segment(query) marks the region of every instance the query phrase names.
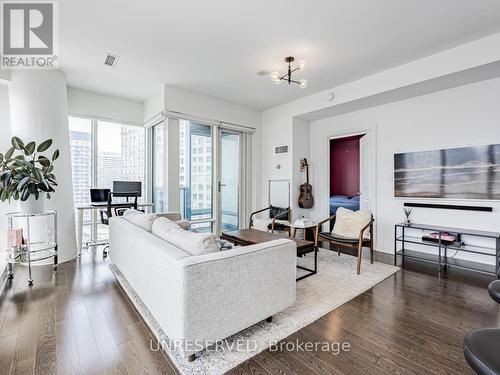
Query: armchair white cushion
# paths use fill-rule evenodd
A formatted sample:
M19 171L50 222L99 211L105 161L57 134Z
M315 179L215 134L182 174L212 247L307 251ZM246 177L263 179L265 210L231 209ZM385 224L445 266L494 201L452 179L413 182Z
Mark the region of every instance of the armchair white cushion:
M353 239L359 239L360 231L371 221L372 215L370 211L366 210L353 211L342 207L337 209L335 219L335 224L331 233L336 236ZM363 238L368 240L370 238L370 234L367 229L363 234Z
M268 218L254 218L253 221L252 228L255 229L268 232L269 230L269 226L272 222L272 219ZM274 221L277 224L281 224L286 226L290 226L291 225L289 221L285 220L280 220L278 219Z
M267 218L255 218L253 219L252 228L263 231L268 231L268 227L271 222L272 222L271 219Z

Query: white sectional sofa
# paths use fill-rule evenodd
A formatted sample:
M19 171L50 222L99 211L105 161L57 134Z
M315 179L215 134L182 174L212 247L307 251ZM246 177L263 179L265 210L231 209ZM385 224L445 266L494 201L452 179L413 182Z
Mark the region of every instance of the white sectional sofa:
M110 256L112 261L120 271L148 309L169 339L184 343L179 349L188 360L194 360L196 353L215 340L221 340L268 318L294 304L296 288L296 247L295 242L285 239L201 255L192 255L163 239L121 217L113 217L110 222Z

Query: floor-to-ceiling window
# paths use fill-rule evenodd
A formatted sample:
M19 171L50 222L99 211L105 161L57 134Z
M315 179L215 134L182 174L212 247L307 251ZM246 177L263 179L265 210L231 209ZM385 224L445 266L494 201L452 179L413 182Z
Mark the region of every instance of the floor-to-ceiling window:
M69 117L69 124L70 146L72 166L73 186L74 201L75 207L90 202L90 189L92 186L92 133L92 120L74 117ZM91 238L92 232L91 224L92 222L92 216L90 212L86 211L84 217L84 228L83 237L86 241Z
M179 181L181 214L188 220L197 222L191 225L192 229L199 231L213 231L214 212L213 207L213 164L214 160L213 155L213 127L209 125L194 122L186 120L179 120Z
M192 230L200 232L216 232L234 230L246 224L247 211L250 188L248 182L251 158L251 139L248 135L252 129L235 126L230 128L219 124L176 118L169 119L151 127L148 133L148 138L152 146L151 192L156 211L179 210L183 218L190 221Z
M112 188L113 181L144 181L145 169L145 130L141 127L126 125L102 121L98 121L97 126L97 188ZM143 189L142 196L144 196L144 183L141 189Z
M145 128L94 119L87 119L70 116L69 121L74 197L75 207L79 205L89 203L90 199L89 189L94 187L111 189L114 180L131 181L143 181L142 197L145 191ZM84 220L84 243L91 239L105 238L107 234L107 226L98 226L97 215L87 211Z

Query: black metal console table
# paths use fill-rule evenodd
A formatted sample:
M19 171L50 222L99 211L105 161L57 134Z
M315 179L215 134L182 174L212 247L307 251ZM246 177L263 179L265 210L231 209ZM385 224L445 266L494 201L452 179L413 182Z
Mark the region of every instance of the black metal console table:
M397 265L398 256L401 257L402 266L404 266L405 258L436 264L439 272L446 271L448 267L453 267L482 273L494 276L500 279L500 233L486 231L465 229L413 223L410 224L400 223L395 225L394 256L394 264ZM494 258L494 263L483 263L450 257L449 251L455 251L455 255L461 252L481 255ZM476 245L463 240L464 235L468 238L479 238L488 239L495 245L489 246ZM429 232L438 233L438 236L435 242L425 240L420 236L414 235L418 230L422 235ZM435 252L426 252L416 249L411 249L406 246L409 244L430 247L438 250ZM448 233L456 236L456 242L450 243L442 240L443 233Z

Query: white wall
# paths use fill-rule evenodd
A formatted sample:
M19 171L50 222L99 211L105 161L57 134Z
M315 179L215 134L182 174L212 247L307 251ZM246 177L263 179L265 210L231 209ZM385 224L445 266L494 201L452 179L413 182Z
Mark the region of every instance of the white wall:
M147 123L159 114L165 110L165 90L164 85L160 85L143 103L142 108L143 106L142 113L142 123L145 124Z
M305 158L310 159L310 123L304 120L294 117L293 124L292 162L292 190L291 198L292 200L291 205L294 218L303 216L307 217L310 216L309 210L299 208L298 203L298 199L300 191L299 189L300 185L306 181L306 173L300 171L300 160Z
M261 159L261 166L260 170L261 180L261 184L256 186L261 186L260 203L260 208L265 207L269 204L268 200L269 194L269 186L268 181L272 179L286 179L292 182L293 146L293 120L287 111L283 111L279 108L274 110L270 110L263 112L262 125L262 129L260 137L261 151L260 149ZM276 146L284 146L289 145L289 151L287 154L273 155L273 149ZM291 186L291 192L295 191L293 186ZM294 197L290 193L292 201Z
M143 106L141 102L121 98L102 94L80 89L68 87L68 112L72 115L77 115L85 117L94 117L134 125L142 125L143 121Z
M165 106L166 110L194 116L207 119L225 122L240 125L256 128L260 127L261 119L261 112L257 110L232 102L181 88L165 85Z
M377 192L376 197L377 215L376 250L392 253L394 224L403 221L403 202L411 200L395 198L393 191L393 155L398 152L439 149L452 147L500 143L500 128L498 120L500 116L499 94L500 90L500 78L494 79L431 94L364 110L311 122L311 161L315 166L312 183L315 190L316 205L312 211L312 217L318 219L328 216L329 174L327 161L329 157L328 138L333 135L350 133L376 125L376 180ZM415 222L488 230L500 231L500 201L475 201L436 200L439 202L494 206L494 213L422 209L414 209L413 218Z

